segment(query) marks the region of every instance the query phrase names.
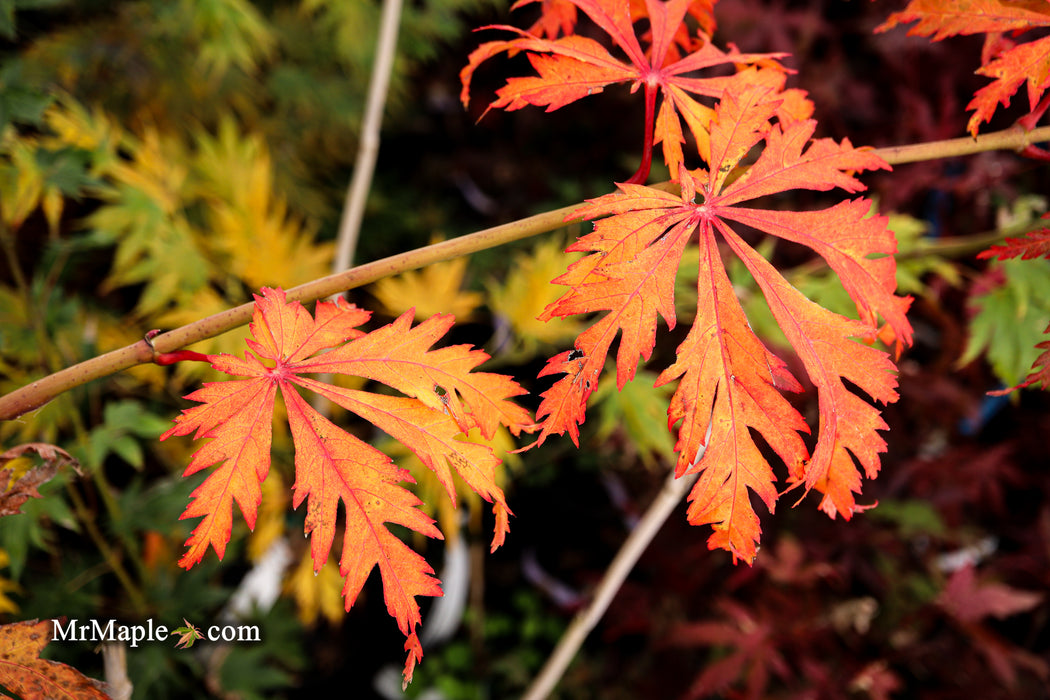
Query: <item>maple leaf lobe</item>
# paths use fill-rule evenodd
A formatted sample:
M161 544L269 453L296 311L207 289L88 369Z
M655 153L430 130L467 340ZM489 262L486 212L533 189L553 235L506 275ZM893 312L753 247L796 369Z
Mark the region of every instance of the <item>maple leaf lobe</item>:
M335 539L340 504L345 518L339 564L346 610L350 609L372 571L379 568L387 608L407 640L406 681L422 654L415 631L421 621L416 596L442 596L440 584L428 563L387 528L392 523L433 538L441 538L441 533L419 507L420 499L400 485L413 479L381 452L332 423L301 397L300 389L311 390L343 406L401 441L433 470L455 499L450 464L481 497L493 503L496 517L495 547L504 540L510 510L493 474L498 461L489 447L453 439L475 427L490 439L501 424L516 434L533 429L529 413L509 399L525 392L507 376L472 371L489 356L464 345L431 349L453 324L452 316L435 316L413 327L411 312L368 334L357 328L371 314L344 302L319 302L312 316L299 302L288 302L284 290L264 288L256 300L245 357L210 356L214 368L243 379L209 383L186 397L199 404L185 409L162 438L192 434L208 441L193 454L186 475L214 467L202 484L195 489L182 518L202 518L192 533L180 565L189 568L201 560L210 545L221 559L232 533L233 504L237 503L249 527L254 527L261 498L261 484L269 470L273 413L278 390L284 402L295 449L294 508L307 501L305 528L316 572L328 560ZM405 396L388 396L334 386L307 376L328 373L361 377L385 383Z

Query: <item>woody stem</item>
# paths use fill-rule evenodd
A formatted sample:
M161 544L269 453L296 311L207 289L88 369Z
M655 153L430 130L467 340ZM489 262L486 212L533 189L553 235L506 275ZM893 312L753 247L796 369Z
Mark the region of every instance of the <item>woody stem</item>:
M62 393L82 384L140 364L153 362L156 352L170 352L245 324L250 320L254 305L249 302L156 336L154 340L155 350L142 341L88 360L45 377L0 398L0 420L11 420L46 403ZM378 279L559 229L572 212L579 208L578 204L547 212L359 266L287 290L289 299L305 303L373 282ZM969 137L911 145L874 149L874 153L893 165L967 155L985 151L1000 150L1020 151L1030 144L1050 140L1050 127L1044 126L1027 132L1017 126L1001 131ZM647 88L647 106L646 155L643 161L646 177L651 163L652 137L656 92ZM676 192L676 183L661 183L653 187Z

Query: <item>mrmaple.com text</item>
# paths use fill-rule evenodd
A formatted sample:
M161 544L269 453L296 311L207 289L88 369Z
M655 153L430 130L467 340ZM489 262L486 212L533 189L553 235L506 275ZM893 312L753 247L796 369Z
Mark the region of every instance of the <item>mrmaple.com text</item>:
M143 642L165 642L173 632L166 625L157 625L151 618L144 624L131 625L121 624L112 619L102 622L96 619L81 621L77 619L70 620L63 626L62 620L53 620L53 641L78 642L127 642L133 649ZM256 625L210 625L203 633L204 638L213 642L261 642L260 628Z

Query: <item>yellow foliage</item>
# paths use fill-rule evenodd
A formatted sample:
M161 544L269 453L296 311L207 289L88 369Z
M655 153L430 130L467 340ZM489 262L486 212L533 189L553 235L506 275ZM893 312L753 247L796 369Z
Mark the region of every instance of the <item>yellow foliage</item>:
M0 470L12 470L6 483L0 483L0 493L5 492L10 489L12 485L25 475L34 465L34 460L28 457L22 456L0 462ZM6 565L2 560L3 550L0 548L0 568Z
M568 265L581 256L563 252L564 242L557 238L550 238L535 246L530 253L520 253L515 256L511 271L502 284L491 282L487 285L489 305L493 312L508 322L515 336L515 351L532 355L540 344L556 344L577 336L582 330L580 323L573 318L555 318L548 322L539 321L538 317L547 306L555 301L564 293L565 289L550 283L552 279L564 273Z
M47 184L46 175L37 156L40 148L56 150L71 147L93 152L92 174L99 175L101 163L108 163L114 154L121 135L119 129L100 111L91 114L68 95L59 95L55 103L46 110L43 120L53 133L39 138L20 136L13 131L7 132L0 150L0 155L9 161L10 165L0 168L0 198L3 202L4 221L11 229L18 229L25 220L38 206L42 208L52 236L56 236L64 207L64 198L58 186Z
M297 604L299 618L306 626L313 626L320 615L333 624L340 623L344 615L343 580L337 564L333 559L329 559L315 575L314 566L309 550L306 550L299 562L286 582L285 588L293 597Z
M201 133L197 138L198 154L195 163L199 177L198 188L207 205L206 216L210 231L208 241L224 262L226 270L256 290L264 286L280 286L287 288L330 274L333 245L314 243L316 224L300 222L289 216L285 201L274 194L272 161L263 141L258 135L240 136L231 120L224 120L215 139Z
M25 220L38 206L44 189L44 177L36 158L37 142L33 139L16 137L10 131L0 147L0 156L5 156L11 163L0 169L0 199L3 203L2 212L4 225L13 230L17 230Z
M480 293L461 291L468 262L467 258L461 257L446 262L436 263L417 271L409 271L397 276L381 279L371 286L370 291L392 315L399 315L410 308L415 308L415 318L422 320L439 313L452 313L459 322L469 318L484 299Z
M287 217L284 201L270 201L262 208L236 208L220 202L211 203L208 213L209 228L229 261L229 271L244 281L254 290L267 286L291 287L330 274L333 249L331 244L317 244L313 242L314 231L305 229L303 225Z
M107 154L113 154L124 136L118 124L103 111L97 107L90 112L82 105L68 95L59 95L55 103L48 108L44 115L45 122L55 136L56 141L61 144L75 147L90 151L101 151Z
M119 183L141 192L166 215L173 217L183 203L183 189L187 175L187 156L184 148L175 138L161 134L153 128L147 128L140 139L126 138L125 142L133 156L130 162L117 161L110 166L107 174Z
M18 613L18 606L5 594L10 593L21 593L22 589L18 584L4 577L0 577L0 614L7 613ZM10 558L6 550L0 549L0 568L6 568L10 563Z
M262 500L257 513L256 525L249 538L247 548L249 560L256 562L263 556L273 542L284 534L285 528L284 518L288 499L288 490L279 471L272 465L268 475L261 485Z

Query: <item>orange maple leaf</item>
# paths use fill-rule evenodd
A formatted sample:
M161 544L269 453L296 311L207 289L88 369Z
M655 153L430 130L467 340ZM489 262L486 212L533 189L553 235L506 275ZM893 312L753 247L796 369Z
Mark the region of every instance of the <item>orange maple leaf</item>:
M1006 107L1020 86L1026 82L1031 113L1046 109L1039 100L1050 85L1050 36L1018 45L999 36L1004 32L1021 32L1033 28L1050 26L1050 4L1043 0L912 0L904 10L894 13L874 31L885 32L901 23L918 22L908 30L909 35L931 36L934 42L956 35L987 34L982 65L975 73L995 79L992 83L978 90L966 108L975 110L968 123L968 131L975 137L981 123L990 120L999 105Z
M540 16L527 31L531 34L555 40L558 36L573 34L577 21L577 13L576 6L569 0L518 0L510 9L516 10L524 6L535 3L540 3Z
M541 6L541 15L527 31L538 36L554 39L561 35L573 34L577 21L577 9L571 0L519 0L510 8L514 10L538 2ZM714 5L717 0L691 0L687 14L695 19L703 33L710 37L715 31L716 23L713 13ZM694 40L689 34L689 26L682 22L675 33L674 41L678 48L687 52L702 45L706 39L700 38ZM647 16L646 0L629 0L632 20L636 20ZM678 60L679 56L672 49L671 60ZM651 33L646 37L651 43Z
M632 92L644 87L646 117L642 163L628 182L641 183L649 176L653 143L662 143L664 158L672 175L676 177L683 160L683 120L696 140L702 156L707 153L708 125L714 112L692 96L720 97L728 85L742 79L780 89L784 86L784 69L774 61L786 54L741 54L734 48L727 53L715 47L703 33L697 38L695 50L680 59L675 38L684 24L686 14L696 5L695 0L644 0L644 12L627 0L570 0L612 38L613 42L629 60L619 60L597 41L575 34L549 40L507 25L494 25L482 29L499 29L520 35L515 39L483 43L469 57L468 65L461 70L461 101L467 107L472 76L479 64L501 53L526 52L538 76L510 78L487 109L517 110L527 105L544 106L549 112L617 83L630 83ZM726 64L761 66L774 70L750 70L737 76L700 78L685 75L707 68ZM649 20L649 40L645 49L635 32L634 21L643 18ZM655 105L658 93L662 99L658 112Z
M40 658L40 653L53 637L52 622L48 620L40 621L30 620L0 626L0 686L26 700L107 700L110 696L105 692L106 684L85 676L74 668L65 664Z
M789 480L823 492L822 510L849 518L858 508L852 494L860 491L860 478L849 452L860 462L869 478L876 476L885 444L876 431L887 429L875 408L846 388L844 378L880 402L896 400L894 366L887 354L853 340L874 337L880 316L888 324L899 344L910 344L912 331L905 314L910 300L895 296L895 241L883 217L867 217L872 202L857 198L820 211L797 212L744 208L745 201L793 189L862 191L852 172L889 167L872 152L827 139L811 140L816 122L791 120L771 125L781 96L755 86L735 86L725 92L712 123L710 171L680 171L681 195L633 184L619 185L619 192L594 199L570 218L598 219L594 230L567 250L591 253L554 281L572 289L546 309L542 318L608 311L578 338L573 350L551 358L542 375L566 373L544 396L536 417L543 420L537 444L551 434L568 433L574 441L614 338L620 333L616 362L618 386L633 378L639 357L648 361L654 347L658 314L672 329L675 325L674 280L682 253L695 235L699 237L698 306L692 327L678 350L678 360L661 374L657 384L680 380L669 409L669 428L679 423L676 474L702 473L690 496L689 521L715 526L708 546L724 548L750 563L761 531L748 491L757 493L771 511L777 498L772 471L749 432L755 429L789 467ZM799 434L809 428L778 390L802 390L781 360L765 348L750 328L722 264L719 238L740 258L758 282L776 320L795 349L819 394L820 433L811 459ZM806 299L740 237L734 227L741 224L808 247L827 261L856 303L860 321L839 316ZM764 141L765 148L744 175L732 182L729 176L752 149Z
M492 548L501 544L508 529L509 508L493 474L499 461L486 446L453 439L476 426L489 439L501 423L517 435L532 424L528 412L507 399L525 392L504 375L471 372L489 356L465 346L428 349L451 328L453 317L437 315L412 328L412 310L369 334L357 329L371 314L345 303L319 302L313 317L297 302L288 303L282 289L264 289L256 298L248 349L243 358L223 354L208 357L215 369L248 379L211 383L185 397L201 403L184 411L161 439L196 432L195 438L211 438L193 457L184 476L218 465L196 490L182 518L203 517L189 538L180 565L189 568L200 561L210 545L221 559L231 535L233 502L237 502L249 527L254 527L261 496L260 485L269 471L274 401L279 390L284 401L295 448L294 508L307 501L306 533L311 536L311 552L316 572L327 562L335 535L338 504L342 502L346 519L339 570L345 579L343 593L349 610L373 568L379 566L387 608L407 638L406 683L422 653L415 630L421 619L415 596L441 596L440 585L428 563L387 529L384 523L395 523L435 539L443 536L418 506L421 501L397 483L412 480L407 471L397 468L386 455L332 423L304 401L296 386L317 392L376 425L407 446L437 474L454 503L456 497L450 466L481 496L495 505L496 525ZM341 388L304 376L319 373L352 375L382 382L405 395L397 397Z

